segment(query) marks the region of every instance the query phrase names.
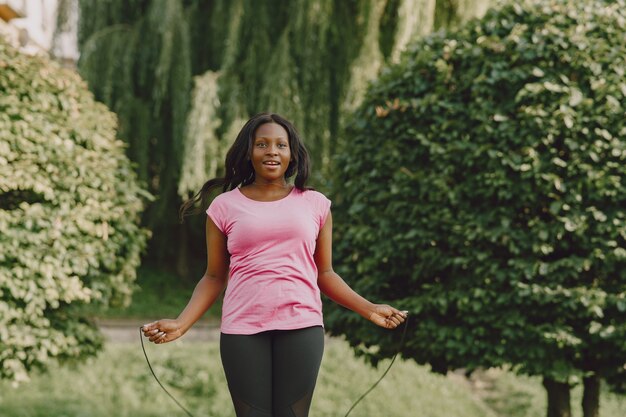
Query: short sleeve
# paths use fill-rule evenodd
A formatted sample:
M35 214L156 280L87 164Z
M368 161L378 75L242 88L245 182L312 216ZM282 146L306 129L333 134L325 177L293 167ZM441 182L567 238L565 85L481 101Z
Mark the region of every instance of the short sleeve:
M211 203L206 211L207 214L215 224L222 233L226 234L227 215L227 211L225 207L224 201L219 195Z
M328 216L331 206L331 200L321 193L316 192L316 202L318 221L319 226L320 230L324 225Z

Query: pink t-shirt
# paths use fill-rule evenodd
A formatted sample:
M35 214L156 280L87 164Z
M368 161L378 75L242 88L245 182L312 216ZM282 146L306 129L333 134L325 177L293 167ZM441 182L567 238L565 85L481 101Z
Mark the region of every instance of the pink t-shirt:
M252 334L268 330L289 330L323 324L320 290L317 284L317 268L313 257L319 232L329 213L331 202L322 194L313 190L301 191L295 188L284 198L276 201L262 202L247 198L238 188L216 196L206 212L227 238L227 248L230 255L230 272L222 309L221 332L229 334Z

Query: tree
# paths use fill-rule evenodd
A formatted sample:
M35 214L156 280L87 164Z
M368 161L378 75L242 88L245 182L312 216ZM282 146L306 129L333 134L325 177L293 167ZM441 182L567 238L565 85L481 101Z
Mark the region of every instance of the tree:
M155 197L155 201L148 206L142 223L154 233L149 249L155 258L170 261L176 257L176 245L171 245L172 237L185 230L178 227L176 213L180 202L177 193L184 150L184 137L192 84L190 41L184 9L180 0L147 0L94 2L81 0L78 30L79 49L81 54L77 67L97 100L103 102L118 115L120 127L118 134L128 144L127 153L134 163L138 177Z
M223 153L248 117L260 111L276 111L294 121L312 154L316 173L326 172L335 144L341 141L344 113L358 104L368 81L376 76L382 64L396 59L409 40L432 30L437 12L446 16L438 25L445 27L482 11L488 0L460 0L436 7L434 0L297 0L287 2L274 0L113 0L98 2L80 0L79 36L81 55L79 69L97 98L118 113L120 120L120 138L129 143L128 155L136 163L139 178L145 181L158 200L145 212L144 224L155 232L149 252L152 258L168 264L176 263L178 272L185 277L191 256L204 255L187 253L201 237L204 227L194 219L181 227L176 221L177 207L211 176L222 170ZM323 174L312 180L324 188Z
M95 354L101 345L101 335L86 313L86 305L102 308L128 302L140 257L149 233L138 226L139 216L149 195L139 187L132 167L124 152L124 144L116 138L116 117L103 105L96 102L84 83L77 74L43 58L21 55L0 37L0 377L18 382L26 380L30 371L43 368L53 359L68 360Z
M355 289L364 295L411 311L413 315L403 354L438 371L510 365L520 373L543 376L548 396L548 416L570 416L569 393L571 384L584 382L584 416L598 416L600 379L604 378L616 387L624 382L626 323L626 122L624 118L626 51L626 3L622 1L582 0L524 1L506 5L447 34L440 32L412 44L397 64L385 68L352 118L346 143L337 159L334 198L338 232L336 256L345 266L340 269ZM373 332L343 310L329 307L328 326L334 334L344 334L356 349L374 361L394 354L400 333Z

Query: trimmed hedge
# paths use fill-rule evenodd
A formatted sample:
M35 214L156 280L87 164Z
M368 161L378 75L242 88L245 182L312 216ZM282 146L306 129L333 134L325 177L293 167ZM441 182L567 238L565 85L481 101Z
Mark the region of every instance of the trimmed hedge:
M470 369L511 364L520 372L576 382L578 377L591 373L620 380L626 368L626 122L626 1L592 0L517 1L489 11L483 19L471 21L454 32L435 34L411 44L399 64L384 69L350 123L348 144L339 154L335 163L336 259L345 265L338 270L355 289L370 299L387 302L414 313L403 354L442 372L461 367ZM346 335L351 344L374 361L394 354L401 332L372 332L371 325L340 309L332 309L327 316L331 332Z
M127 302L132 291L135 274L149 232L138 227L144 198L150 198L138 185L121 142L115 139L117 119L105 106L96 102L79 76L43 58L22 55L0 38L0 377L20 381L27 379L31 368L44 368L52 358L67 359L95 353L102 342L96 327L84 315L82 305L93 304L104 307Z

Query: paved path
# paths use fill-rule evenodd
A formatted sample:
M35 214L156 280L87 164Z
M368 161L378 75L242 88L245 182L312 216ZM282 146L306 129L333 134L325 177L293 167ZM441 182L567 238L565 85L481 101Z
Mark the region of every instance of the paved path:
M104 320L97 320L96 322L107 341L114 343L134 343L138 341L140 326L149 322L138 319L108 319ZM219 341L219 321L210 320L202 320L194 325L180 340L195 342L200 341ZM332 342L339 341L341 338L333 338L327 335L325 339L327 343Z
M97 323L106 340L115 343L133 343L138 341L139 327L148 322L137 319L108 319L106 320L98 320ZM215 322L201 321L193 326L182 338L186 341L215 341L219 340L219 323Z

